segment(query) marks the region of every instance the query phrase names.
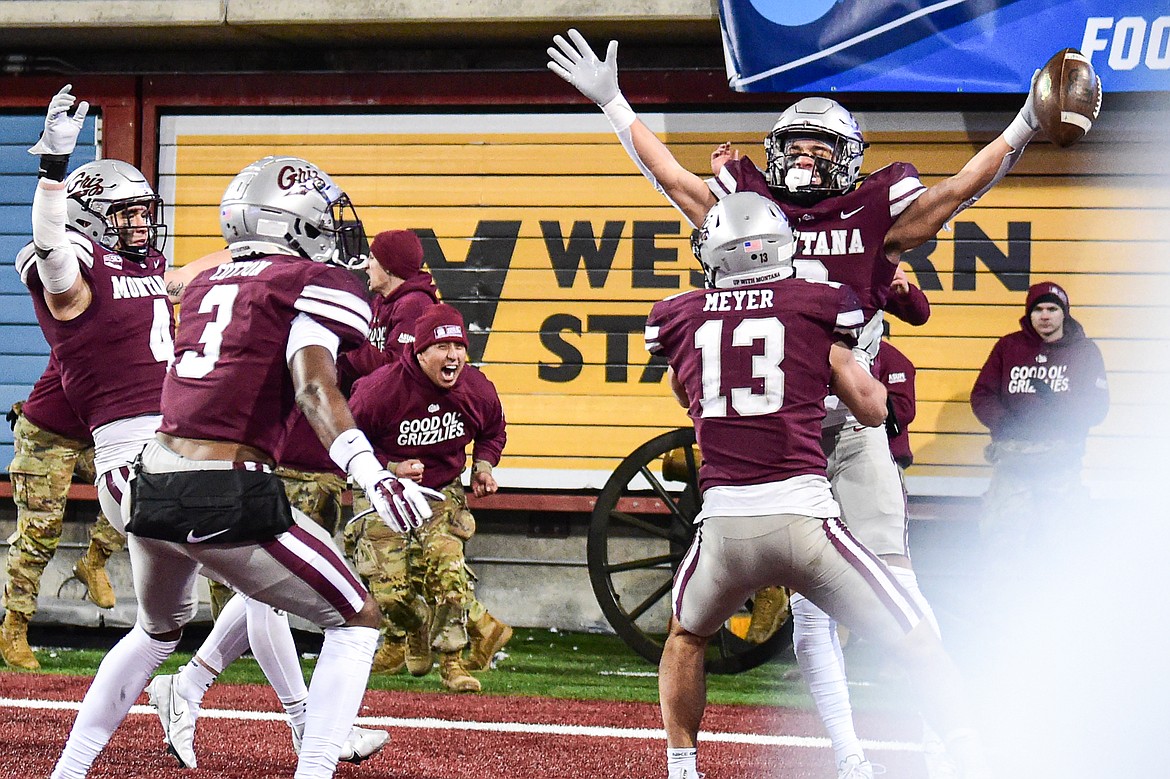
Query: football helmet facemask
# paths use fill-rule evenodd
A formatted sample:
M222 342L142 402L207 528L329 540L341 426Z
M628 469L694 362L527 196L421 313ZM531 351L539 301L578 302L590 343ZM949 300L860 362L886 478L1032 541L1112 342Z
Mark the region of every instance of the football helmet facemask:
M369 257L369 246L362 223L348 197L325 172L304 159L288 156L269 156L249 165L232 180L221 201L220 220L222 233L234 257L268 253L289 254L324 263L329 263L352 269L364 267Z
M789 223L777 204L758 194L750 192L737 192L726 196L709 210L700 229L692 234L692 248L702 267L707 288L731 288L776 281L793 275L794 236Z
M867 146L856 120L851 113L834 100L811 96L798 101L783 112L764 141L767 158L766 178L770 188L780 197L797 202L813 202L847 192L855 185L860 172L864 150ZM803 155L790 153L790 142L799 139L814 139L826 144L833 150L829 158L812 157L814 167L819 175L819 183L813 184L808 170L802 170L796 161Z
M73 171L65 180L66 202L66 220L68 225L106 248L133 259L143 260L151 249L161 252L166 240L166 225L159 221L163 204L141 172L132 165L118 160L104 159L85 164Z

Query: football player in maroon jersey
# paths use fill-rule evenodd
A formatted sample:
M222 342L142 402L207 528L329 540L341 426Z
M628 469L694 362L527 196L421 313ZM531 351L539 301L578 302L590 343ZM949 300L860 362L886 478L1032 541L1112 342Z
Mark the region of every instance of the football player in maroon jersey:
M156 436L141 453L129 498L128 542L139 604L138 624L104 658L52 775L56 779L84 776L155 670L172 651L197 605L194 584L201 570L253 598L304 617L324 628L323 649L309 689L308 708L296 775L302 779L331 777L361 700L377 637L378 609L322 529L289 506L279 479L272 473L274 452L293 406L302 409L337 465L368 490L379 516L401 532L418 525L430 514L424 489L386 473L354 421L336 384L335 353L363 342L368 334L369 310L360 284L346 269L365 261L364 230L346 196L327 174L298 157L268 157L244 169L230 184L220 205L221 226L233 260L192 280L183 297L184 320L176 335L175 356L162 390L162 420Z
M33 201L33 241L18 252L16 267L31 293L35 314L59 364L63 392L80 419L92 432L99 497L103 511L120 532L124 523L119 506L130 463L158 427L159 396L165 371L173 358L173 306L187 281L201 270L226 260L226 251L169 272L160 249L167 228L157 221L163 203L135 167L117 160L97 160L64 175L89 105L83 100L70 115L75 99L68 84L51 100L41 138L29 151L40 156L40 171Z
M1040 127L1030 97L1002 135L980 150L958 173L927 189L912 164L897 162L873 173L858 185L865 142L853 116L833 100L817 97L803 99L783 111L765 141L767 161L764 171L725 148L722 170L708 182L684 168L640 120L622 95L617 82L617 43L611 41L603 61L575 29L557 37L548 51L550 69L600 106L637 167L695 226L721 197L736 191L752 191L776 202L795 227L797 276L849 284L857 293L866 319L857 358L869 367L880 341L882 312L896 267L903 253L932 239L950 218L971 204L1007 174ZM858 424L830 397L824 437L831 480L849 526L889 564L924 609L930 610L918 587L906 546L905 496L883 432ZM846 769L862 779L872 776L854 731L840 655L829 618L799 596L792 599L796 651L834 745L838 761L860 756L860 769Z
M778 206L755 193L736 193L720 201L709 213L697 241L707 289L682 293L655 304L646 323L647 350L667 358L672 389L693 420L703 460L699 476L703 499L696 536L676 574L672 595L673 619L660 666L660 698L668 745L669 779L697 778L696 743L705 697L703 666L706 642L754 592L765 586L788 585L861 634L886 646L905 667L934 725L947 736L952 755L965 777L983 776L983 763L958 674L918 602L875 554L858 541L842 522L826 474L826 458L820 442L826 392L835 391L862 425L878 426L886 416L886 391L851 352L864 317L856 296L845 285L797 279L792 266L793 234Z

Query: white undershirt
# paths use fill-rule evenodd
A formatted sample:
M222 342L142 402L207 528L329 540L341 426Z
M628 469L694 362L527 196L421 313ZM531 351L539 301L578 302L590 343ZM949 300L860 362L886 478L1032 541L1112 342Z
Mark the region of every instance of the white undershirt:
M112 421L93 430L95 453L95 471L99 479L107 472L124 465L132 463L147 443L153 440L162 420L162 415L144 415Z
M832 496L830 485L826 478L819 475L807 474L779 481L752 485L711 487L704 492L702 509L696 517L696 522L711 516L758 516L780 514L795 514L824 518L840 516L840 508Z

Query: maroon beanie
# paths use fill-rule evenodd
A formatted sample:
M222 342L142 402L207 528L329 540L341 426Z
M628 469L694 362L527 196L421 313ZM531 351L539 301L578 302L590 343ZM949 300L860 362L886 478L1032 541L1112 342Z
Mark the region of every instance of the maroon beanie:
M1069 300L1066 291L1054 282L1041 282L1031 286L1028 291L1026 299L1026 312L1029 316L1034 308L1041 303L1052 303L1060 307L1067 317L1069 310Z
M388 272L404 280L412 278L420 272L423 255L422 245L416 234L409 230L393 230L380 232L375 238L370 249L375 260Z
M458 310L447 304L438 304L426 310L416 322L414 333L415 338L413 349L415 354L422 352L432 345L442 342L453 342L462 344L465 348L468 347L463 317Z

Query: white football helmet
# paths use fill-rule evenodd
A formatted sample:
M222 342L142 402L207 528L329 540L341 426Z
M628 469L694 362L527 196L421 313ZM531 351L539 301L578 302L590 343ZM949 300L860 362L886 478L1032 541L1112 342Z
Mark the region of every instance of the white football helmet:
M816 201L826 197L843 194L853 187L860 173L864 150L868 144L864 141L858 123L851 113L834 100L820 97L803 98L788 108L780 115L771 132L764 140L767 157L766 177L769 185L778 195L791 199ZM802 180L799 176L789 176L799 155L789 155L787 146L791 140L809 138L825 142L833 149L831 159L814 158L814 165L819 173L821 182L818 186Z
M348 197L325 172L304 159L288 156L269 156L249 165L238 174L228 186L221 201L220 220L222 233L234 256L262 253L286 253L319 262L334 264L353 269L364 267L369 255L369 248L363 226Z
M794 272L792 258L794 251L794 237L786 217L774 202L754 192L737 192L724 197L706 214L702 227L692 235L692 247L702 267L707 288L731 288L774 281L792 276Z
M68 225L106 248L139 259L145 257L149 249L162 250L166 236L166 225L158 221L163 204L141 172L132 165L118 160L104 159L81 165L65 179L66 203L66 220ZM121 222L116 215L130 206L144 206L146 241L134 241L133 233L142 227L135 228Z

